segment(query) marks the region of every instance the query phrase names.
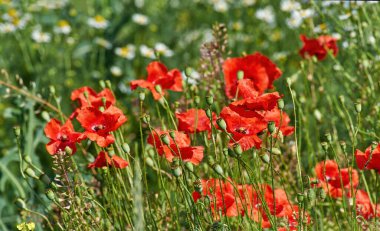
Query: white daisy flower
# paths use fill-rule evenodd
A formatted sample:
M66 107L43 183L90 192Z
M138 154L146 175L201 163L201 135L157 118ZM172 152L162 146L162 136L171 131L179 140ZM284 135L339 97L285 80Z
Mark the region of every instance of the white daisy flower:
M286 19L286 22L289 27L290 28L294 29L299 27L302 24L303 20L299 12L297 11L293 11L290 18Z
M33 31L31 36L34 41L38 43L47 43L51 41L51 35L48 33L40 31L39 29L36 29Z
M141 45L140 47L140 51L141 55L147 58L154 59L156 58L154 51L154 49L150 48L149 47L145 45Z
M251 6L255 4L256 2L256 0L243 0L242 3L243 6Z
M136 23L136 24L143 25L147 25L149 22L149 18L145 15L137 13L136 13L132 15L132 21Z
M121 68L117 66L112 66L110 69L111 74L116 77L119 77L123 74Z
M160 54L166 57L170 57L173 56L173 51L168 48L165 44L161 43L156 43L154 47L154 50Z
M218 1L214 2L214 10L218 12L226 12L228 9L228 3L224 0L216 0Z
M12 32L16 31L17 28L11 23L0 23L0 33L4 34L8 33L12 33Z
M281 10L287 12L294 12L292 11L299 10L301 8L301 4L298 2L291 0L284 0L282 1L281 2Z
M268 6L267 7L260 9L257 10L255 14L256 18L265 22L269 24L274 24L275 22L275 16L273 8L274 7Z
M108 24L109 24L108 20L106 20L103 16L99 15L94 16L96 17L90 18L89 18L87 22L89 26L90 26L97 29L103 29L107 28Z
M135 56L135 46L131 44L129 44L123 47L117 47L115 50L115 54L123 58L129 59L130 60L134 58Z
M54 29L55 32L59 34L63 34L67 35L68 34L71 32L71 27L69 23L65 20L59 20L56 27Z

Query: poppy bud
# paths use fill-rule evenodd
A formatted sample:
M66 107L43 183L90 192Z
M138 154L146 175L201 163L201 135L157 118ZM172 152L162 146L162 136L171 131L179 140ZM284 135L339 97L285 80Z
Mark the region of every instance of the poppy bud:
M105 111L105 107L101 106L100 108L99 106L99 111L104 112Z
M49 113L47 111L43 111L41 114L41 117L46 121L50 121L51 118L50 117Z
M346 142L344 141L340 141L339 143L341 148L343 151L344 152L346 152Z
M211 119L212 117L212 112L210 108L207 108L205 112L206 112L206 116Z
M200 103L200 97L199 96L195 96L194 99L194 103L197 105L201 104Z
M187 169L191 172L195 171L194 170L193 164L190 162L186 162L185 165L186 169Z
M223 176L224 173L222 167L218 164L214 164L212 167L215 172L221 176Z
M213 96L211 95L207 96L206 97L206 101L209 106L211 106L213 104L214 100Z
M271 152L270 153L274 155L281 155L281 150L278 148L272 148Z
M284 101L281 97L280 100L279 98L277 102L278 104L278 108L281 110L283 110L284 106Z
M235 153L239 156L243 153L243 151L240 144L239 143L235 143L233 146L233 149Z
M240 70L237 72L237 78L238 80L242 80L244 77L244 72Z
M15 202L16 206L21 209L26 209L27 208L26 205L25 201L20 198L18 198Z
M104 89L106 87L105 82L104 80L100 80L99 83L99 85L102 86L100 87Z
M226 131L226 127L227 127L225 120L222 118L218 118L216 121L218 126L223 130Z
M19 126L15 126L14 128L13 126L14 133L17 138L20 137L21 131L20 127Z
M332 137L330 133L325 133L325 137L327 142L330 143L332 142Z
M142 119L145 124L149 124L150 122L150 116L148 114L144 114L142 118Z
M144 101L145 97L145 93L143 92L139 92L139 97L140 101Z
M268 130L271 135L275 130L276 129L275 122L273 121L269 121L268 124Z
M310 202L314 201L316 197L316 194L315 189L312 188L308 190L307 193L307 197Z
M51 181L50 177L45 174L41 174L39 177L39 181L40 180L46 184L47 185L48 185L52 182Z
M198 193L202 193L203 189L202 182L200 179L196 179L193 184L194 186L195 191L200 192Z
M306 175L304 175L302 179L303 184L305 188L309 188L310 186L310 177Z
M27 167L24 171L24 173L30 177L35 179L39 179L35 173L36 172L32 169L28 167L28 169Z
M25 155L23 155L23 159L26 163L30 164L32 161L30 157L31 156Z
M353 105L355 105L355 111L358 113L360 113L362 109L362 106L359 100L358 102L357 102Z
M155 89L158 93L162 93L162 89L160 85L155 85Z
M66 146L65 149L66 154L71 155L73 154L73 150L68 146Z
M260 157L263 162L267 164L270 162L270 158L268 154L263 154L265 155L261 155Z
M154 157L155 155L155 151L153 149L149 149L148 151L148 155L151 157Z
M173 131L170 131L169 134L172 139L175 139L176 135L177 134Z
M185 73L186 77L190 77L192 73L192 68L188 67L185 68Z
M106 87L110 89L112 88L112 85L110 80L106 80L105 83L106 83Z
M229 155L229 152L228 154L229 150L228 148L223 148L223 150L222 151L225 156Z
M327 152L328 150L328 143L326 142L321 142L321 145L324 151Z
M304 200L304 194L302 193L298 193L297 195L297 199L298 203L302 203Z
M168 136L166 135L168 134L162 134L160 137L162 142L166 145L169 145L170 144L170 140Z
M122 146L123 151L127 153L130 153L130 145L129 147L128 143L123 143Z
M107 149L108 154L112 157L114 154L115 156L115 151L113 147L111 146L110 145Z
M172 173L175 177L180 177L182 174L182 170L179 164L179 160L180 159L177 158L173 159L173 161L171 165Z
M153 167L154 166L154 162L153 161L150 157L146 157L145 160L145 162L148 166Z
M317 194L318 199L322 200L321 201L325 200L326 196L327 196L325 191L323 190L325 189L319 188Z
M50 85L49 88L51 94L54 95L55 95L56 91L54 86Z
M52 191L54 190L48 189L45 194L46 194L47 198L52 201L55 201L56 200L55 193Z

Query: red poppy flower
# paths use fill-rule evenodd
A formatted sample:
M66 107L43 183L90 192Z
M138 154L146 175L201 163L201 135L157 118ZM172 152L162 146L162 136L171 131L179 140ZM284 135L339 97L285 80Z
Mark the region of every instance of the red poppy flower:
M103 112L96 108L90 107L82 108L79 112L77 119L82 126L85 130L85 135L91 140L96 142L101 147L106 147L114 142L114 137L110 132L114 131L120 127L127 119L124 115L122 111L118 108L114 106L110 106L105 110Z
M114 166L112 167L123 169L121 168L125 168L128 166L128 162L123 159L120 157L115 155L110 158L107 152L101 151L96 158L93 163L88 164L88 168L100 168Z
M76 147L75 143L79 142L85 138L84 134L77 132L75 132L72 124L70 120L67 120L63 126L57 119L51 119L46 125L44 130L45 134L51 141L45 146L49 154L54 155L60 150L64 151L66 147L71 147L72 153L76 153Z
M236 112L240 115L246 117L259 117L262 115L262 111L268 111L272 110L277 106L277 102L281 97L278 92L272 92L274 93L269 93L263 94L259 96L246 98L238 101L232 102L229 106L232 110Z
M252 81L251 85L252 84L255 90L256 90L261 94L266 90L273 87L273 82L280 77L282 73L280 69L268 58L260 53L256 52L256 53L242 57L235 58L231 58L226 60L223 65L223 69L225 81L225 90L227 97L231 99L235 97L237 89L238 84L238 80L237 76L239 71L243 71L244 75L244 79L248 79Z
M276 106L275 108L269 111L265 111L262 115L263 115L264 119L267 123L270 121L274 121L277 128L281 125L280 129L281 133L285 136L288 136L294 133L294 128L293 126L289 126L290 121L291 121L288 115L283 111L282 114L282 118L281 116L281 112Z
M233 139L230 140L230 145L232 145L236 142L240 144L240 145L244 151L249 149L253 147L260 148L262 140L256 135L264 130L267 126L267 122L261 118L257 117L251 117L249 118L240 116L239 114L234 111L229 107L224 107L220 113L220 117L224 119L226 123L227 127L227 131L232 135Z
M149 89L152 93L155 100L160 99L162 95L156 91L155 86L160 84L162 91L167 90L178 91L178 92L182 91L182 77L180 72L177 68L169 71L165 65L159 62L155 61L150 63L147 67L147 74L148 72L147 80L135 80L130 82L131 89L133 90L138 87L145 88Z
M188 133L202 132L205 131L211 131L210 119L207 116L204 110L200 109L190 109L185 112L181 113L176 113L176 116L178 120L178 130L181 131ZM214 112L212 116L216 118L215 113Z
M320 36L317 38L312 38L308 39L305 35L300 35L300 38L303 43L303 46L299 52L302 57L304 58L308 56L316 56L318 60L322 60L325 59L328 53L328 50L331 50L334 56L336 56L338 52L338 48L337 46L336 39L328 35Z
M193 193L193 197L195 201L196 201L202 197L208 196L210 200L210 207L213 214L215 218L219 218L219 211L223 215L229 217L237 217L240 213L240 204L238 199L238 195L234 191L234 186L229 182L225 182L219 179L212 179L206 180L202 179L202 194L198 192Z
M323 161L317 164L315 168L316 175L322 186L327 193L331 196L335 198L341 197L346 194L346 192L352 188L356 188L359 182L359 177L357 171L354 169L348 168L340 169L340 174L339 171L338 164L332 160L326 160L328 161ZM351 178L350 176L351 173Z
M165 131L156 130L148 137L147 142L156 148L159 155L165 155L165 158L171 163L174 157L180 157L183 161L192 163L198 165L202 161L204 148L203 146L191 146L189 136L183 132L173 131L175 134L175 141L170 137L169 132ZM169 146L162 143L160 136L164 134L168 137L170 141Z
M372 155L371 152L371 146L366 149L364 153L357 149L355 152L356 159L356 163L357 163L359 169L374 169L380 172L380 144L378 144L376 148L372 151Z

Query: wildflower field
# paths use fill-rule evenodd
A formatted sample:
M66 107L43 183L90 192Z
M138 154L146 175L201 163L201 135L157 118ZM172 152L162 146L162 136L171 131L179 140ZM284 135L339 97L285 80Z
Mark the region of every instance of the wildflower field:
M0 230L206 230L380 230L380 1L301 0L6 0L0 0Z

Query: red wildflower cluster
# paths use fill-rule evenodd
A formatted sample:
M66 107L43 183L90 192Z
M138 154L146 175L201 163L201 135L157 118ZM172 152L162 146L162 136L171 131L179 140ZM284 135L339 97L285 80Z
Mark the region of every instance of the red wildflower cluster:
M320 185L331 197L335 198L339 198L345 196L347 196L351 189L357 187L359 182L359 178L358 174L356 170L351 168L347 168L339 169L338 165L335 161L331 160L327 160L321 162L316 165L315 170L316 175L320 183Z
M320 36L317 38L308 38L304 35L301 35L300 38L303 43L303 46L299 52L302 57L305 58L309 56L316 56L318 60L322 60L326 58L327 54L330 49L335 57L336 56L338 52L338 48L337 46L336 39L328 35Z
M191 146L190 139L188 135L182 132L176 131L171 131L175 134L175 139L171 138L168 131L155 130L148 138L147 141L148 143L156 148L159 155L164 155L167 160L171 162L174 157L180 157L183 161L192 163L198 165L202 161L204 148L203 146ZM161 139L162 135L169 139L169 145L164 144Z
M165 91L163 90L170 90L180 92L182 91L182 77L180 72L177 68L169 71L165 65L159 62L155 61L150 63L147 67L147 71L148 75L146 80L135 80L130 82L130 86L133 91L138 87L145 88L149 89L152 93L155 100L157 100L161 98ZM158 93L155 87L158 85L162 88L162 93Z
M283 219L287 221L287 227L279 227L279 230L287 230L287 228L291 230L297 230L299 215L298 206L291 203L287 198L285 191L281 189L277 189L273 190L270 186L265 184L257 185L240 185L227 181L223 181L219 179L209 179L207 180L201 180L202 185L201 190L193 192L193 198L195 202L204 197L208 197L210 200L210 208L215 217L218 218L220 211L222 215L230 217L235 217L240 215L244 216L246 215L256 222L261 224L261 228L270 228L271 224L270 220L272 216ZM310 216L306 213L303 215L303 219L306 223L310 223Z
M233 102L228 106L223 108L219 116L224 119L227 125L226 129L232 136L231 144L236 142L240 144L243 150L247 150L253 147L260 148L262 142L258 134L265 130L269 121L273 121L283 134L281 135L291 135L295 128L288 126L290 120L287 114L283 112L281 113L277 106L277 102L281 97L278 92L264 93L265 90L273 87L273 81L281 76L282 71L266 57L258 53L240 58L233 58L226 60L223 66L225 76L226 94L228 98L240 97L240 100ZM238 79L239 72L243 74L243 79Z
M355 197L356 199L356 211L358 216L362 216L364 219L368 220L374 218L376 215L376 217L380 217L380 204L372 204L369 197L368 193L363 190L358 190L356 193Z
M355 152L356 162L359 169L373 169L379 172L380 174L380 144L379 144L374 148L371 146L366 149L364 153L361 151L357 149Z
M110 133L116 130L127 121L127 119L121 110L114 105L116 101L111 90L105 89L98 93L89 87L82 87L72 92L71 99L79 102L79 107L75 109L69 120L62 126L56 119L52 119L45 127L45 133L48 138L50 138L50 141L46 146L48 152L53 155L60 151L64 151L67 146L75 153L76 149L75 143L79 142L87 138L95 142L101 147L106 147L113 143L114 143L114 136ZM124 168L129 164L120 157L116 156L109 157L107 153L103 152L100 152L94 163L89 164L89 168L96 167L114 166L118 168ZM71 120L75 118L75 117L85 130L83 133L75 132Z

